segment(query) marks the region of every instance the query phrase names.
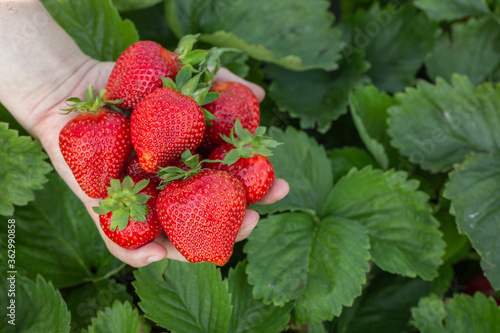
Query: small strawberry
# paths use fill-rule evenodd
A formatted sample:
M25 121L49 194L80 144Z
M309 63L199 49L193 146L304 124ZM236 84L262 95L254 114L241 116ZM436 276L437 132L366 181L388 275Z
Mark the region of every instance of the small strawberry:
M234 133L231 129L230 137L223 137L228 143L222 145L218 147L212 152L208 158L210 160L222 160L224 162L210 163L209 168L225 171L242 181L245 189L247 205L250 205L262 199L267 193L273 183L275 176L274 169L267 156L272 156L272 152L266 147L275 147L280 144L271 138L263 136L266 129L263 127L257 127L254 137L249 130L243 129L239 120L235 122ZM235 131L238 138L234 136Z
M204 112L200 105L212 100L218 96L208 92L209 88L197 89L200 75L191 78L191 69L185 68L179 72L175 83L168 78L163 81L166 87L160 88L151 93L138 103L131 116L131 133L133 145L137 153L141 167L148 172L156 172L159 167L165 167L180 158L182 153L187 150L195 150L202 141L205 129L205 121Z
M243 128L248 129L252 134L259 125L260 117L260 109L258 100L248 86L235 82L219 82L212 86L211 91L220 93L220 98L204 107L218 119L210 120L211 126L208 125L200 148L209 153L218 146L226 142L220 137L223 135L228 136L235 123L236 119L240 119Z
M188 261L193 262L207 261L220 266L224 265L231 256L236 237L245 213L246 206L244 189L240 181L223 171L207 169L201 170L201 165L198 161L199 157L197 155L186 159L186 163L194 168L189 171L184 172L178 168L172 167L164 169L160 172L167 181L171 180L159 194L156 207L162 225L171 242Z
M99 213L100 224L103 231L111 240L122 247L129 249L136 249L154 240L160 235L162 228L158 220L155 207L158 193L155 184L146 179L134 178L127 176L121 180L113 179L110 181L111 186L107 188L107 194L97 207L93 207L94 212Z
M77 111L81 113L68 122L61 131L59 137L59 144L61 152L82 190L91 198L101 198L104 194L111 178L119 178L132 150L132 146L128 119L123 114L106 109L110 105L116 104L117 101L106 101L103 97L105 90L103 89L98 96L94 96L93 89L90 85L85 94L85 102L76 97L67 100L73 104L67 103L70 108L63 110L68 112Z
M113 69L107 84L107 92L105 96L108 99L123 99L122 103L117 105L129 109L133 109L140 100L150 93L162 86L162 82L161 77L175 78L180 69L184 66L190 66L200 62L204 57L206 53L202 50L190 51L197 40L198 35L188 35L181 39L175 53L164 48L158 43L151 41L140 41L133 44L126 49L119 57Z
M134 156L128 163L125 171L126 175L130 176L134 178L141 178L148 179L152 181L157 184L159 184L162 180L160 176L155 172L148 172L143 169L140 165L139 160L137 156Z

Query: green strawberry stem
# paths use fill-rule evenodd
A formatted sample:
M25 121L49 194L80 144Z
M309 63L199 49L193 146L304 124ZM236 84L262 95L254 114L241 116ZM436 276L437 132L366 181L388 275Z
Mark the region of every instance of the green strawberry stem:
M118 112L123 113L115 104L121 103L124 99L118 100L107 100L103 97L107 89L101 89L98 95L95 95L94 90L91 84L87 89L84 94L84 98L83 102L79 97L73 97L66 100L66 104L70 107L66 109L62 109L62 111L67 111L62 114L68 114L74 111L77 111L83 113L96 113L104 108L109 107Z
M207 54L205 50L198 49L196 50L192 50L194 45L198 40L200 34L196 34L194 35L186 35L181 38L175 51L178 57L179 62L180 61L184 68L188 68L194 71L194 65L198 64L204 60Z
M235 122L235 126L231 129L229 137L222 135L222 138L227 142L233 145L235 148L230 151L225 157L222 164L231 165L241 158L248 158L256 154L264 156L273 156L272 152L269 148L275 148L283 143L278 142L270 137L264 135L266 131L266 128L261 126L256 129L253 135L249 130L242 128L239 118Z
M120 232L127 227L130 218L134 222L146 222L146 217L149 213L149 209L146 203L151 196L138 193L142 190L149 184L149 180L145 179L138 182L134 185L134 182L130 176L126 176L121 183L119 179L111 179L110 183L110 187L107 188L108 198L101 200L98 206L92 208L95 213L102 215L112 212L110 227L110 231L115 231L117 227Z

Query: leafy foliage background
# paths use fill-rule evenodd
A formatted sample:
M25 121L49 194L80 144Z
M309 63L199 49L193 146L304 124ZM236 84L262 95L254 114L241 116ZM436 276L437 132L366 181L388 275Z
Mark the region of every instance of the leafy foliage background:
M263 215L258 227L246 241L237 244L231 261L222 269L210 264L189 264L165 260L136 270L111 257L82 205L53 171L40 145L0 105L0 178L5 190L0 193L0 214L16 220L17 305L18 330L32 332L219 332L498 332L500 312L493 299L480 294L470 296L463 293L467 280L483 270L495 290L500 290L500 49L500 4L493 0L406 1L244 0L84 0L45 0L43 4L86 54L103 61L114 61L124 49L137 40L155 40L171 50L185 33L201 33L199 48L226 47L223 64L237 74L266 88L267 96L261 105L262 124L270 128L269 135L284 143L271 159L277 175L290 181L290 195L273 205L253 207ZM2 268L7 266L6 226L0 232ZM5 315L0 320L0 331L12 330ZM0 271L0 286L7 289L6 270ZM0 301L3 310L7 307L8 296L3 292Z

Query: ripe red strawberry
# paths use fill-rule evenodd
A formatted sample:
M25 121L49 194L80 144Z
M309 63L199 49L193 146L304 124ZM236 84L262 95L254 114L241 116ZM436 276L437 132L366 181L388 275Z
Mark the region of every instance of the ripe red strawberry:
M146 179L134 178L127 176L121 180L115 179L111 179L111 185L107 190L107 195L99 202L100 206L92 208L99 216L101 228L108 237L114 242L122 247L129 249L136 249L154 240L160 235L162 228L158 220L155 207L158 194L155 184Z
M203 137L205 129L205 121L202 109L195 100L171 88L165 87L156 90L141 101L134 110L131 117L131 132L133 145L138 155L141 167L148 172L156 172L158 168L167 166L174 161L180 158L181 154L188 149L195 150L199 145Z
M264 137L265 129L264 127L257 128L254 136L247 130L242 128L238 118L235 125L235 131L238 138L235 138L233 131L230 132L230 138L224 137L229 142L218 147L212 152L208 158L210 160L223 160L223 162L211 163L207 166L210 168L225 171L238 179L243 183L246 195L247 206L260 200L266 195L273 183L275 178L274 168L267 157L272 155L271 151L265 147L275 147L280 144L268 137Z
M160 176L155 172L148 172L143 169L140 165L139 160L137 156L134 156L127 164L125 173L130 176L134 178L141 178L148 179L152 181L157 184L159 184L162 180Z
M220 266L224 265L231 256L236 237L245 213L246 202L244 190L240 181L223 171L207 169L199 170L199 165L196 171L190 171L185 178L171 181L159 194L156 208L162 225L171 242L188 261L193 262L207 261ZM174 173L171 168L165 168L170 171L171 177Z
M77 98L68 98L70 108L63 110L68 112L75 111L82 112L67 123L61 131L59 137L59 144L61 152L82 190L91 198L101 198L104 194L111 178L119 178L132 150L132 146L128 120L123 114L106 109L106 105L115 102L103 100L104 89L98 96L95 96L91 85L85 94L85 102Z
M123 99L122 103L117 105L129 109L133 109L141 99L158 88L162 87L162 77L175 78L182 66L196 63L202 60L206 52L199 50L191 51L192 47L197 40L197 36L187 35L180 41L177 49L173 52L169 51L153 41L140 41L133 44L126 49L119 57L112 71L106 88L107 92L105 96L108 99Z
M495 290L491 285L491 284L485 276L483 272L481 272L474 276L467 284L464 292L469 295L473 295L477 292L481 292L488 297L493 297L497 304L500 306L500 295L497 294Z
M220 137L223 135L228 136L235 123L236 119L240 119L243 128L248 129L252 134L259 125L260 117L260 109L258 100L253 93L250 88L240 83L234 82L220 82L213 85L210 91L220 93L220 97L215 101L203 106L218 119L210 120L211 126L207 127L201 147L204 151L210 152L218 146L226 142Z

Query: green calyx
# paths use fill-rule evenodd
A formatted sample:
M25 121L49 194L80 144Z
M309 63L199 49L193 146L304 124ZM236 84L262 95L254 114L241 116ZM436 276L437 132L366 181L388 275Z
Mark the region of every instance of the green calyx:
M227 142L233 145L235 148L230 151L225 157L222 164L228 165L232 165L241 158L248 158L256 154L264 156L273 156L272 152L269 148L274 148L282 144L282 143L276 141L270 137L264 135L266 131L266 127L258 127L253 135L249 130L243 128L239 119L237 119L233 128L231 129L229 137L222 135L222 138Z
M175 166L169 166L164 168L160 168L158 173L162 179L162 182L158 188L162 189L171 182L177 180L186 180L192 177L197 174L203 169L202 167L203 163L207 163L222 162L221 160L210 160L206 159L200 161L200 156L197 154L193 156L190 150L186 150L181 156L182 159L185 165L189 167L187 171Z
M163 86L179 91L182 94L193 98L202 108L205 117L205 121L208 126L210 126L210 121L218 118L202 107L203 106L216 100L221 95L216 92L209 92L211 85L204 83L200 83L200 79L203 73L198 73L193 76L193 69L189 67L183 67L177 75L175 81L169 78L162 77Z
M110 184L111 186L107 188L108 198L101 200L98 206L92 208L95 213L102 215L112 212L110 227L110 231L115 231L117 227L120 232L127 227L130 218L134 222L146 222L146 217L149 213L149 209L146 203L152 196L138 193L142 190L149 184L149 180L145 179L140 181L135 184L130 176L126 176L121 183L119 179L111 179Z
M91 84L87 89L84 94L84 98L83 102L79 97L73 97L66 100L66 104L70 107L66 109L62 109L62 111L65 111L64 114L69 114L70 112L77 111L83 113L95 113L104 108L109 107L120 113L123 112L115 105L121 103L124 99L118 100L107 100L103 97L107 89L101 89L98 95L96 95Z
M193 46L198 40L200 34L196 34L194 35L186 35L181 38L175 51L178 57L178 59L184 67L189 67L194 70L194 65L201 63L205 58L208 53L204 50L198 49L193 51Z
M201 171L203 161L200 162L199 155L192 155L191 150L186 150L181 156L183 161L190 169L187 171L175 166L170 166L163 168L160 167L158 173L162 179L162 183L161 183L159 188L162 189L171 182L175 180L186 180L197 174Z

